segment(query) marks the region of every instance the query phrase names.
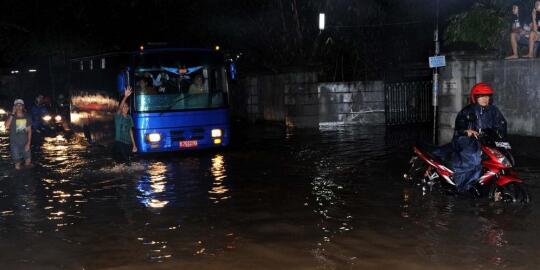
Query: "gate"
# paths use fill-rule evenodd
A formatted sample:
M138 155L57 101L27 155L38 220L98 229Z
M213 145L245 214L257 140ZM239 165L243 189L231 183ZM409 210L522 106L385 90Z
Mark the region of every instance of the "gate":
M431 122L432 118L432 81L416 81L413 82L385 83L385 117L386 125L418 124Z

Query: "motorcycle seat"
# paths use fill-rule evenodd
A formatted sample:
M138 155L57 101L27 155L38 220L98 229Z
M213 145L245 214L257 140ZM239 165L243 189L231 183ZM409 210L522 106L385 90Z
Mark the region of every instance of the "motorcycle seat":
M427 143L423 143L418 146L423 150L423 151L429 155L429 157L441 163L442 164L446 167L451 169L452 161L453 150L451 144L447 144L439 146Z

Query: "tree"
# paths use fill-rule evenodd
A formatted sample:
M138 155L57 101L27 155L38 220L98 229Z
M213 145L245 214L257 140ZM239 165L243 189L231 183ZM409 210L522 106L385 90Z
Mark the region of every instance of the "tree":
M519 5L521 18L530 21L530 11L534 4L533 0L512 1L502 0L482 0L476 2L471 9L465 11L454 15L450 17L448 25L444 34L444 38L447 45L455 46L455 48L474 47L484 50L495 50L501 53L508 48L509 30L509 18L511 14L511 8L514 3Z

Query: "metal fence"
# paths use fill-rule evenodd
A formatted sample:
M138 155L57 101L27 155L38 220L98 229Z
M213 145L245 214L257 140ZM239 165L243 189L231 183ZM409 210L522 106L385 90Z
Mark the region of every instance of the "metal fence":
M385 83L385 115L386 125L394 125L413 124L426 123L432 121L432 81L416 81L414 82Z

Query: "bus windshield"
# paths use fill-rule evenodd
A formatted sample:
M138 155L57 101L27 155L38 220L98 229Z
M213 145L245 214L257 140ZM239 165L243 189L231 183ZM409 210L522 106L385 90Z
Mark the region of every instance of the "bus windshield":
M213 56L208 53L178 52L172 53L163 53L141 54L136 57L136 64L134 72L135 98L135 109L140 112L171 111L215 108L227 106L227 86L225 68L219 57Z

